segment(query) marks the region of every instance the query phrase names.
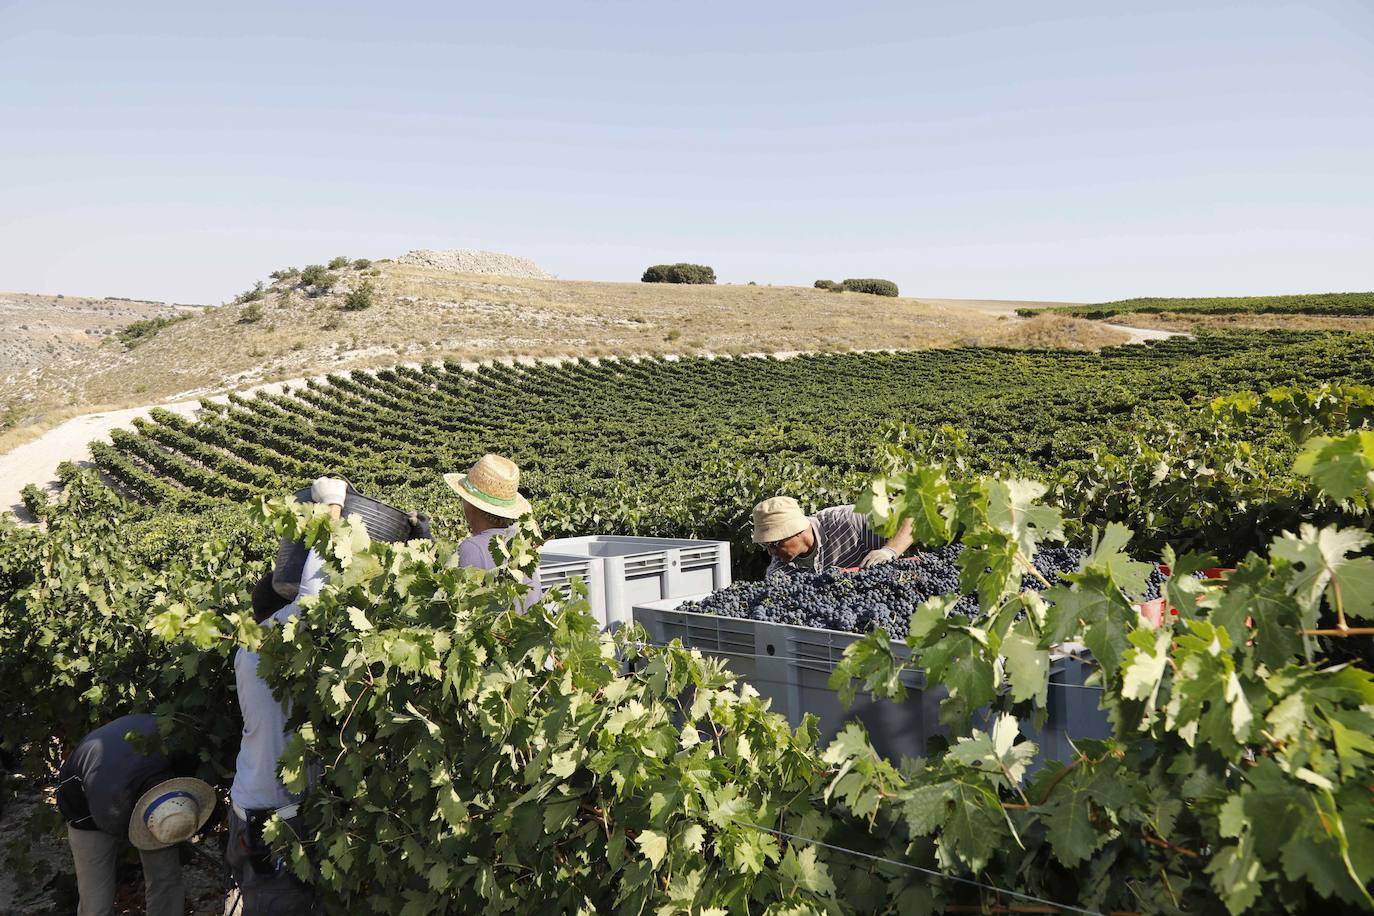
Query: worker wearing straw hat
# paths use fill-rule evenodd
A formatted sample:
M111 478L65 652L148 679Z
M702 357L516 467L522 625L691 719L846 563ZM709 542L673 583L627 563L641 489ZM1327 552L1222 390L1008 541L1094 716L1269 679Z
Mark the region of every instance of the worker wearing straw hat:
M897 559L912 545L911 521L907 519L893 537L885 540L873 530L866 517L850 504L824 508L808 518L793 497L778 496L760 502L753 508L753 540L767 550L772 559L767 570L767 576L782 570L819 572L830 567L848 568L859 567L867 568Z
M157 734L156 716L149 714L123 716L85 736L61 767L56 795L58 807L67 823L78 886L78 916L105 916L113 912L118 854L124 837L139 851L145 883L145 912L150 916L184 916L185 894L178 846L203 828L217 803L215 791L207 782L183 775L195 770L195 757L136 749L126 738L131 732L153 742Z
M463 500L464 517L471 534L460 545L456 561L459 566L488 570L497 567L490 549L492 537L508 537L514 534L514 522L532 511L529 502L519 491L520 475L519 467L511 460L495 454L486 454L465 473L444 474L444 480ZM536 568L532 577L526 580L531 587L523 601L525 609L540 600L542 593Z

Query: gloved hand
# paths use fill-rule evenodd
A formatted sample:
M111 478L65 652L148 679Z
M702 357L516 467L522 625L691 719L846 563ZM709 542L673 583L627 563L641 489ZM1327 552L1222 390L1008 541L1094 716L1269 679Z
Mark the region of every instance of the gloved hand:
M347 483L341 479L322 476L313 482L311 489L312 501L321 504L343 507L347 493Z
M895 551L887 547L882 547L869 552L864 557L860 563L860 568L869 568L893 561L897 559L897 555Z
M411 528L408 540L420 539L433 540L430 517L425 513L410 511L409 516Z

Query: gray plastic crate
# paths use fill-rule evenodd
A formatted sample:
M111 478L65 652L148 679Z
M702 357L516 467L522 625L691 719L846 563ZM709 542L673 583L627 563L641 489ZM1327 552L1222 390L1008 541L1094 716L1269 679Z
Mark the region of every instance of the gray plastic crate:
M569 586L573 579L579 577L587 584L588 598L593 614L604 629L607 624L605 590L601 565L591 558L584 556L558 554L541 550L539 568L539 583L545 594L554 587Z
M948 694L942 684L927 690L920 670L902 671L901 679L908 692L906 702L898 703L858 691L854 703L846 709L827 681L848 646L860 638L858 634L700 614L675 609L685 598L636 605L633 618L645 628L653 643L666 643L675 638L705 653L719 655L740 678L748 682L796 727L807 712L818 717L821 745L828 743L848 722L861 720L876 751L891 760L926 755L931 737L950 737L939 719L939 706ZM1035 766L1048 759L1070 759L1070 738L1098 738L1110 736L1110 725L1096 705L1101 692L1081 686L1090 666L1067 658L1052 664L1045 726L1035 729L1033 716L1020 719L1021 732L1040 746ZM910 654L904 644L893 642L894 653L903 658ZM975 714L974 726L987 729L989 721Z
M604 592L605 624L613 628L631 621L633 606L673 598L683 598L718 590L730 584L730 552L728 542L605 535L552 539L544 544L543 552L556 555L589 557L599 562Z

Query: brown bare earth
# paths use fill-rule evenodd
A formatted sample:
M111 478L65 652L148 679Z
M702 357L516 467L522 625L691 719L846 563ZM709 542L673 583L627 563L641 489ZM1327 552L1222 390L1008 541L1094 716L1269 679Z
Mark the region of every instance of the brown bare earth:
M186 312L162 304L4 294L0 318L6 330L28 324L32 339L0 366L0 442L0 454L57 422L78 413L199 398L210 393L342 370L448 358L471 362L509 357L592 356L918 348L956 344L1045 345L1052 338L1032 327L1033 337L1021 339L1017 328L1030 325L1011 314L1017 306L1063 304L978 300L888 298L799 287L622 283L513 278L451 272L381 261L361 270L344 268L334 289L313 298L287 281L268 285L260 301L197 310L131 349L112 335L119 326L143 318ZM375 304L364 310L343 310L346 294L367 280L375 285ZM1074 333L1049 346L1097 346L1087 335Z

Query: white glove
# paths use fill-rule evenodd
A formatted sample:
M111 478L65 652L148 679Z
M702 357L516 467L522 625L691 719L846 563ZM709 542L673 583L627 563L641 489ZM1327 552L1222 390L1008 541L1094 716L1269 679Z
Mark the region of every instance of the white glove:
M341 479L322 476L314 481L311 488L312 501L322 504L342 507L345 503L347 492L347 484Z
M893 561L897 559L897 553L889 547L882 547L869 552L865 555L860 564L860 568L869 568Z

